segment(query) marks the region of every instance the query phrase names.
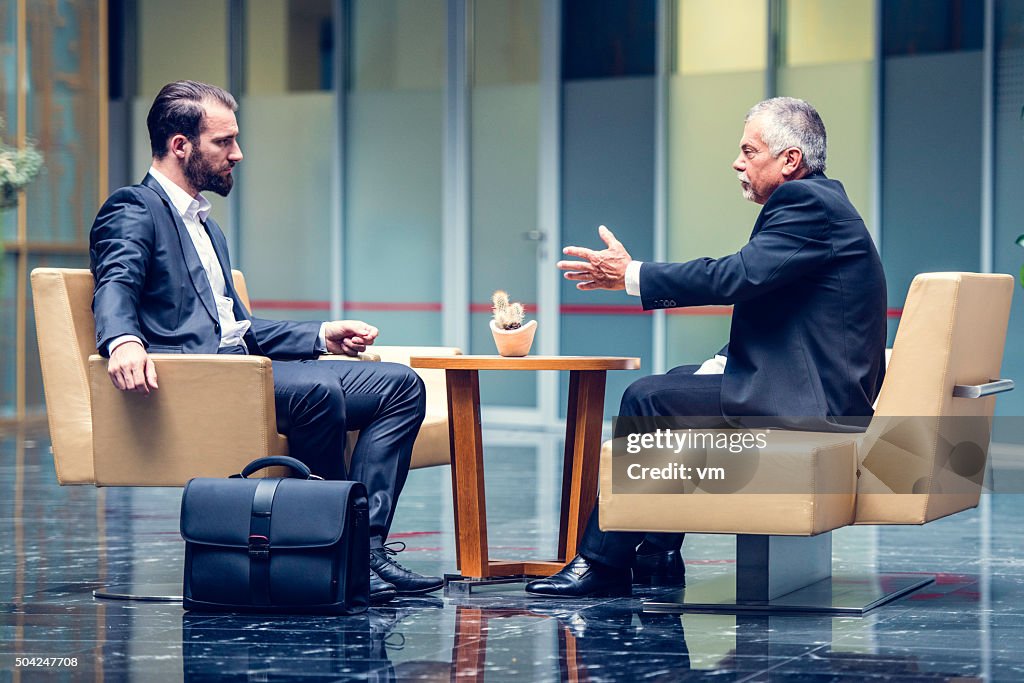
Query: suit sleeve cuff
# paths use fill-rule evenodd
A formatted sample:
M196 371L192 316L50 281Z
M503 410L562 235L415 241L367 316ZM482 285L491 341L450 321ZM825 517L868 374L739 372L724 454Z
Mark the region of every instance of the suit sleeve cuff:
M634 296L640 296L640 270L643 262L634 260L628 264L625 274L625 289L628 294Z
M321 354L327 353L326 336L326 328L327 322L323 322L320 327L316 343L315 352Z
M692 374L696 375L709 375L724 374L727 362L727 357L720 355L715 355L714 357L703 362L699 369Z
M129 342L136 342L145 347L145 345L140 338L134 335L123 335L113 339L107 346L107 356L109 357L117 347Z

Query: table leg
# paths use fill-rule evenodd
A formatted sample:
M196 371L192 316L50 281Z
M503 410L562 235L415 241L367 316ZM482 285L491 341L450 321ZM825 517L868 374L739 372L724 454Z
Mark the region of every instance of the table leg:
M447 369L446 374L449 411L449 427L452 462L452 485L455 513L456 549L460 571L464 577L484 578L489 576L487 531L480 410L479 378L477 370L457 370Z
M563 472L558 557L560 561L568 561L576 555L578 544L596 501L598 486L599 456L603 418L606 371L570 371Z

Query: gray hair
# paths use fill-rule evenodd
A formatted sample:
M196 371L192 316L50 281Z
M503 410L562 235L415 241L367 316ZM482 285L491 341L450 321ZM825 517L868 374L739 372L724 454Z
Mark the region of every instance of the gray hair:
M763 117L761 135L763 142L767 145L771 156L776 157L788 148L795 147L802 151L803 165L810 174L824 172L826 163L826 133L824 125L817 111L806 101L789 97L777 97L760 102L752 107L743 122L747 123L756 117Z

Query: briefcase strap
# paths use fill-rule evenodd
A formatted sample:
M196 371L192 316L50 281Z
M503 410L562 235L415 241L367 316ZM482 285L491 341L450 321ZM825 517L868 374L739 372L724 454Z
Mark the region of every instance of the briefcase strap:
M271 605L270 586L270 537L271 515L274 497L281 479L260 479L253 495L248 544L249 566L249 586L252 603L256 605Z

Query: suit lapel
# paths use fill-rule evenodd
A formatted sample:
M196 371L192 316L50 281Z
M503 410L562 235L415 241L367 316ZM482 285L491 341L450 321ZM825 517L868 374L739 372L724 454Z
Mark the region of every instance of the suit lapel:
M210 315L216 322L218 318L214 296L207 276L193 242L183 221L166 193L155 178L147 174L142 184L155 191L164 203L175 225L186 266L197 294ZM219 252L218 259L222 259Z

